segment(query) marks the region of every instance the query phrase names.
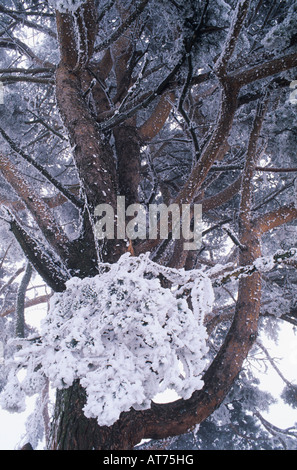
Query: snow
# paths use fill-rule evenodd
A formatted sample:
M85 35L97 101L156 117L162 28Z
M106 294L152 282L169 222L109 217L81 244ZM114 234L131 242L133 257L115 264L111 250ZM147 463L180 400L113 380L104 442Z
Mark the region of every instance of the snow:
M1 394L0 401L0 406L4 409L10 412L15 412L20 413L25 410L25 400L26 396L24 391L21 389L17 375L15 370L11 370L8 377L8 381L7 385L5 389L5 394Z
M75 12L81 5L85 3L85 0L49 0L49 4L55 9L63 13L64 12Z
M253 263L257 270L263 273L266 272L270 271L275 266L275 262L273 256L268 256L266 257L261 257L259 258Z
M73 278L68 281L66 291L52 296L50 310L42 325L41 340L21 340L22 347L15 355L9 384L1 396L2 407L12 409L21 404L22 410L25 394L30 395L42 390L48 377L52 387L60 389L69 387L77 378L86 390L87 400L84 410L85 415L96 419L100 425L111 425L118 419L122 411L127 411L132 407L136 409L148 409L154 396L168 389L175 391L179 396L186 399L203 386L201 375L206 366L206 355L208 350L206 344L207 333L203 323L204 315L211 309L214 298L211 282L204 273L198 270L188 271L166 268L152 262L147 254L135 258L126 253L114 265L100 264L100 274L92 278ZM160 273L174 284L171 288L162 286L158 277ZM18 380L17 371L22 367L27 370L24 380ZM192 311L183 295L188 290L191 294ZM17 403L13 403L13 397L17 397Z

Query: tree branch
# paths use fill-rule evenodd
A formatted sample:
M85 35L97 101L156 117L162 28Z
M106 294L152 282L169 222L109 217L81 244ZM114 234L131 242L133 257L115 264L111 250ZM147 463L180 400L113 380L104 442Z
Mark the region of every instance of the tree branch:
M17 76L3 75L0 78L0 82L1 82L5 85L7 84L21 82L34 83L41 84L45 84L50 85L48 84L54 85L55 83L54 79L50 78L38 77L31 77L26 75L22 76L21 75Z
M20 14L17 12L12 11L8 9L1 5L0 6L0 13L5 14L26 26L30 28L36 29L36 30L49 35L50 37L55 38L56 38L56 33L51 29L45 26L43 26L39 24L28 20L24 18L23 13Z
M237 82L240 88L244 86L255 81L280 73L289 69L297 66L297 53L292 53L292 54L271 60L260 64L247 70L237 71L230 73L228 76Z
M268 351L260 341L257 341L257 345L265 354L271 365L277 373L279 376L287 386L292 387L292 385L290 381L286 379L279 369L276 365L274 361L270 355Z
M4 130L0 126L0 133L3 137L9 144L12 149L25 160L29 163L57 189L65 196L65 198L71 202L78 208L80 209L84 207L84 203L80 200L57 180L41 165L37 162L31 157L27 154L8 136Z
M143 142L147 142L152 140L162 129L172 109L172 105L170 101L174 100L175 96L174 92L170 92L162 94L159 100L153 111L149 117L138 129L138 133Z
M257 151L258 141L268 104L268 98L262 98L258 103L254 120L250 134L245 164L242 179L242 184L240 208L239 210L240 218L241 230L245 230L249 227L251 220L253 189L252 181L258 156Z
M254 225L257 231L262 235L272 229L280 226L286 223L292 222L293 220L297 219L297 209L294 203L281 207L268 213L258 217L258 218L254 219Z
M25 268L26 267L22 267L18 269L10 278L0 289L0 295L2 294L5 289L11 285L16 278L23 272L24 272Z
M26 267L24 275L18 289L17 296L16 309L15 307L16 313L16 317L15 332L17 337L24 338L25 336L25 301L26 291L28 286L31 279L32 273L33 272L32 267L29 262ZM0 315L3 316L5 315Z
M124 20L119 28L108 38L100 44L94 48L96 53L100 52L108 47L118 39L130 26L143 11L148 3L149 3L149 0L141 0L136 6L134 12L133 12Z
M54 65L48 62L41 59L33 52L31 48L26 45L25 43L18 39L13 37L11 34L9 38L1 38L0 41L0 47L8 47L8 48L17 50L21 55L25 55L27 57L39 66L47 66L54 69Z
M224 77L226 73L226 69L234 51L237 41L243 25L245 19L249 9L250 0L246 0L237 2L236 8L234 13L226 40L220 56L216 62L214 68L216 74L220 77Z
M94 43L96 38L97 28L96 9L94 0L88 0L82 4L73 15L69 13L62 13L56 10L56 21L59 40L61 63L68 66L72 71L79 70L86 66L90 59L94 50Z
M69 244L68 237L63 233L58 225L53 221L53 216L45 202L41 199L30 185L25 180L23 175L19 171L11 162L9 159L0 154L0 171L6 180L16 192L21 199L23 201L37 223L41 231L49 243L63 258L67 257L67 248Z
M77 74L69 71L68 67L61 62L57 69L56 78L56 93L57 103L73 149L73 155L77 168L91 211L99 204L103 202L110 203L114 208L116 204L116 170L112 150L99 131L95 121L91 115L81 93L80 80Z
M184 120L187 126L191 136L193 144L193 156L192 167L199 160L200 156L200 148L198 140L193 124L188 115L184 109L183 104L191 82L192 78L193 71L192 60L189 52L188 61L188 66L189 68L188 73L179 101L178 105L178 109Z
M34 306L39 305L43 303L47 303L50 299L52 295L53 294L45 294L43 295L42 295L26 301L24 303L24 309L26 309ZM5 317L15 312L17 308L16 304L15 306L11 307L0 314L0 317Z
M41 247L40 244L23 229L13 217L9 223L12 232L29 261L40 275L48 286L55 292L61 292L65 290L65 282L70 278L65 268L59 261L53 253L51 254L47 253L45 247Z
M174 202L179 204L184 203L191 203L197 196L198 191L205 180L211 168L215 161L225 154L225 145L230 132L237 107L237 98L238 88L236 83L224 80L222 84L220 109L219 111L217 123L208 143L206 145L202 150L200 158L194 167L188 179L177 196Z

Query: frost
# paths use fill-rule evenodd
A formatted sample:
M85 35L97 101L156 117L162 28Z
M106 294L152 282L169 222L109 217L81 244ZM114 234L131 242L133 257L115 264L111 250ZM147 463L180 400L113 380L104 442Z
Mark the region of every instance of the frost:
M64 12L75 12L81 5L85 3L85 0L49 0L49 4L55 9L63 13Z
M263 272L267 272L274 268L275 264L275 262L272 256L267 256L269 257L261 257L257 259L254 263L254 265L258 271Z
M266 49L274 52L278 52L282 51L290 46L291 36L294 32L296 27L297 2L293 2L293 4L289 6L287 13L284 19L281 23L278 23L268 31L264 38L261 42Z
M44 406L41 397L38 397L36 401L33 413L29 415L27 419L25 424L26 428L26 442L30 442L30 443L35 450L39 442L41 442L44 436L44 425L42 413L40 413L40 410L43 410Z
M87 398L84 412L87 417L97 418L99 425L112 425L119 417L120 413L131 408L147 409L155 395L168 389L175 390L181 397L186 399L203 386L201 375L206 366L206 330L203 324L205 314L211 310L214 297L211 282L200 270L187 271L168 268L152 263L147 254L136 258L127 253L115 264L100 264L100 273L96 277L83 279L73 278L67 282L66 292L52 296L49 314L44 321L42 329L42 340L23 347L18 353L14 363L27 369L27 374L22 383L18 383L19 393L35 393L44 386L45 376L49 379L53 387L60 389L69 387L77 378L86 390ZM163 287L159 279L160 273L172 283L171 287ZM184 294L191 292L191 311ZM3 393L5 403L7 393L12 397L11 391L6 389Z
M2 393L0 397L0 404L2 408L10 412L16 412L20 413L24 411L26 406L25 405L25 401L26 395L21 386L15 370L11 370L8 378L8 382L5 389L5 393Z

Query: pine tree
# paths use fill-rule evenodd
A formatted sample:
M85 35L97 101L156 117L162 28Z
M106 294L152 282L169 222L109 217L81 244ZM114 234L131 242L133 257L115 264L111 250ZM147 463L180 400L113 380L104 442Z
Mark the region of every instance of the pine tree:
M162 439L183 434L212 416L233 389L260 329L269 329L269 317L280 318L296 325L294 298L296 294L296 198L294 187L297 169L296 154L296 106L292 97L297 64L295 22L296 6L295 1L283 2L249 0L212 2L208 0L69 1L65 0L44 2L9 0L1 7L0 80L4 87L4 104L0 105L1 132L0 176L1 231L3 241L1 269L11 270L5 251L12 242L18 257L26 260L54 293L51 305L59 306L60 322L72 321L73 338L61 336L61 343L69 339L68 375L62 373L47 445L49 449L131 449L144 438ZM88 323L96 312L90 291L85 286L100 283L107 271L116 273L118 265L136 271L140 262L142 282L115 274L116 290L109 292L110 302L118 302L116 311L106 302L97 315L106 315L111 327L109 342L122 326L108 318L108 311L126 324L131 297L136 309L131 326L163 311L165 297L174 311L162 320L159 332L170 324L167 340L177 329L174 315L180 315L180 329L185 316L198 319L209 336L203 350L198 333L195 354L204 353L203 373L189 395L180 390L182 398L170 404L151 404L152 396L144 397L146 405L122 411L116 420L103 425L93 412L85 413L88 389L73 358L79 349L78 327L84 305L88 306ZM98 209L103 203L116 211L118 196L125 197L125 209L139 203L147 210L150 204L202 205L203 221L202 244L197 250L184 250L184 239L174 237L174 228L170 221L168 238L141 239L137 236L97 239ZM27 357L26 343L32 353L32 370L36 350L56 345L35 335L18 340L18 357ZM18 384L20 396L51 376L49 363L38 375L38 381ZM177 357L182 358L192 339L181 338L189 331L189 322L174 338L182 345ZM73 286L83 294L67 317L67 300ZM196 278L203 275L212 285L205 296ZM242 425L241 408L231 412L237 431ZM26 304L24 289L19 289L18 313L22 314ZM186 359L191 380L202 372ZM2 316L8 319L9 307L2 296ZM151 336L144 338L143 330L136 330L147 348ZM124 220L126 226L134 218L133 207ZM202 429L217 432L208 420ZM18 328L18 337L28 334L23 325ZM105 389L114 378L106 373ZM121 281L132 290L121 290ZM133 372L126 390L131 391ZM54 332L62 333L63 327L59 324ZM152 363L150 373L159 376ZM100 366L89 362L88 368Z

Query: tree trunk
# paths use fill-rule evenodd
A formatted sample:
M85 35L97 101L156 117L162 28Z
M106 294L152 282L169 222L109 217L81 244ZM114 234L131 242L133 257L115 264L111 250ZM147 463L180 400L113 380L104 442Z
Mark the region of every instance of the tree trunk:
M77 380L72 386L64 390L57 390L56 397L55 411L51 429L49 444L49 450L92 450L100 448L110 448L111 444L110 434L107 427L101 428L98 425L96 420L86 418L82 409L86 400L85 391L80 385Z

